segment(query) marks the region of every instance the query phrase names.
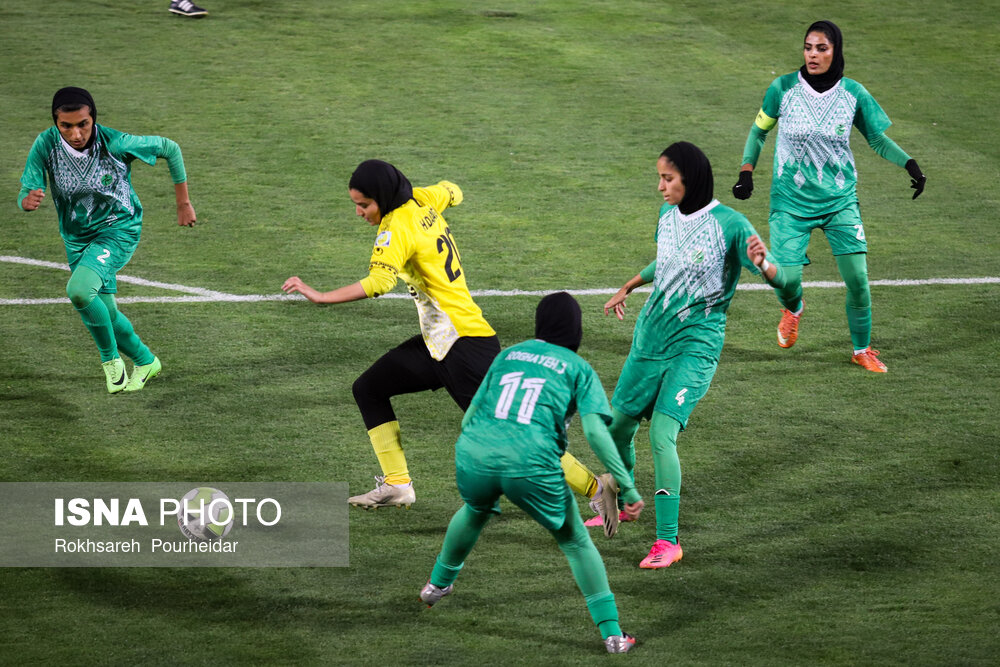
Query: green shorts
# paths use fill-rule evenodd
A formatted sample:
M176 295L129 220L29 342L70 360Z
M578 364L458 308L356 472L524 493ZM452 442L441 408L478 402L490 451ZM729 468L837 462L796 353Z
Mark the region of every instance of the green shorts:
M117 293L116 273L128 263L136 250L139 239L137 234L113 230L107 230L88 242L77 242L64 240L65 247L70 270L74 271L78 266L85 266L95 271L102 279L101 293Z
M473 509L482 513L500 514L499 497L504 495L546 529L552 531L557 530L563 526L571 512L580 512L561 471L527 477L505 477L492 473L470 471L459 468L456 472L457 484L461 498Z
M818 228L823 231L835 256L867 252L867 246L858 203L833 213L811 218L799 217L784 211L771 211L768 222L770 233L771 252L778 263L785 265L806 265L810 263L807 253L811 232Z
M687 354L683 353L669 359L647 359L631 354L627 357L611 401L612 406L621 412L637 420L649 419L654 411L673 417L685 428L689 417L699 400L707 393L718 363L717 359L700 354Z

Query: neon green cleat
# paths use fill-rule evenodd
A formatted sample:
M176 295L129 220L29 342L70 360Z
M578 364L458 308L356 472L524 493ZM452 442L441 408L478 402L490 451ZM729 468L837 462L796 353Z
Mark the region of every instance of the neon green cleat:
M102 363L106 378L108 392L112 394L125 390L129 379L126 370L125 365L121 358L116 358Z
M124 390L127 392L132 392L141 390L149 380L158 375L162 368L162 364L158 358L154 356L153 362L146 365L138 365L133 368L132 376Z

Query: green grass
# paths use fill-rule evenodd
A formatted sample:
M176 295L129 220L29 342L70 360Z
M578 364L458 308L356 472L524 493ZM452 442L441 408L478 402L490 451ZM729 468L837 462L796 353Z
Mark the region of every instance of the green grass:
M23 162L34 136L47 126L51 94L64 84L86 86L95 96L103 124L131 132L169 135L183 147L199 226L177 228L167 168L136 166L133 179L146 210L143 242L124 274L240 294L274 294L292 273L326 289L357 280L365 270L373 230L354 216L345 185L355 164L371 156L393 161L418 185L446 178L462 185L467 201L448 214L472 289L616 288L652 259L656 155L679 138L697 142L714 162L717 196L727 205L749 125L769 81L800 63L799 40L810 21L830 17L845 31L847 74L865 84L895 122L889 133L930 175L925 195L910 202L907 176L854 138L873 280L997 276L1000 160L995 15L986 3L846 2L818 10L797 3L509 2L483 5L440 0L360 2L204 0L212 15L197 22L168 16L165 3L49 1L37 6L0 0L1 175L10 199L0 215L0 254L65 261L50 200L30 216L12 206ZM611 541L598 538L625 627L642 641L629 660L638 664L995 664L1000 657L995 553L1000 546L998 441L1000 289L995 285L873 287L875 339L891 372L877 378L849 364L842 289L811 289L799 344L788 352L773 344L778 306L766 292L739 292L731 308L726 345L715 381L680 439L684 484L681 526L685 560L663 573L636 568L652 540L652 512ZM552 538L512 506L485 531L452 596L429 612L415 602L458 500L452 449L461 414L439 391L395 400L419 497L412 510L351 514L351 567L332 569L4 569L0 575L0 661L26 664L577 663L602 656L598 636ZM347 481L355 493L368 488L377 469L349 385L380 353L416 332L416 315L404 299L323 308L300 302L127 304L121 307L164 362L164 373L138 395L107 397L92 342L69 305L0 306L0 481ZM642 297L635 298L625 324L602 317L603 296L580 297L585 312L583 353L613 389ZM63 296L65 272L0 262L0 299ZM506 346L532 335L536 297L483 297L478 300ZM772 136L762 156L754 198L738 205L765 236ZM836 269L824 240L815 237L806 280L836 280ZM653 479L644 428L637 442L639 490L651 497ZM169 291L122 284L120 296L164 296ZM597 468L575 425L572 451Z

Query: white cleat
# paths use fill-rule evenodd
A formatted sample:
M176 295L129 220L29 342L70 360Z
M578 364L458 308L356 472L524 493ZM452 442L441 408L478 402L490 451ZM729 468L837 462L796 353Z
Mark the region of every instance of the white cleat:
M428 581L424 587L420 590L420 599L429 607L433 606L438 601L445 596L450 594L453 590L454 584L448 586L443 588L440 588Z
M608 653L625 653L632 649L636 643L636 638L624 632L622 635L617 635L609 636L604 642Z
M611 473L602 473L598 478L600 485L599 491L591 501L590 506L600 518L607 538L613 537L617 532L619 525L619 511L617 500L619 489L617 482Z
M385 483L385 476L375 476L376 488L364 494L353 496L348 499L349 504L366 509L374 509L392 506L409 508L415 500L415 493L412 482L404 485L394 485Z

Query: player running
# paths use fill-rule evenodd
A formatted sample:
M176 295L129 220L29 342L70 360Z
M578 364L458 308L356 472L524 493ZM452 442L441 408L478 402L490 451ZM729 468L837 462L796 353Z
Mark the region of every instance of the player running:
M456 444L456 481L464 503L451 520L429 580L419 595L429 607L453 591L453 584L491 515L500 513L499 497L504 495L552 533L566 559L609 653L625 653L635 645L635 639L622 631L603 561L584 527L574 497L567 487L559 460L567 445L565 426L575 410L580 413L585 436L595 453L619 482L628 519L637 519L644 504L621 460L605 425L610 419L608 402L599 378L590 365L576 353L582 338L581 310L571 295L561 292L544 297L537 306L535 339L505 349L492 364L462 421L462 432Z
M54 126L40 133L32 145L21 180L18 206L27 212L37 210L46 194L46 183L50 186L71 273L66 292L98 347L109 393L138 391L162 370L162 363L137 336L130 321L117 308L114 295L117 291L116 274L129 262L140 240L143 209L131 183L131 165L137 159L153 166L158 158L166 158L175 190L178 225L191 227L197 219L189 198L182 152L175 142L161 136L134 136L97 124L96 104L87 90L69 86L56 92L51 106ZM129 357L135 364L130 378L119 353Z
M416 498L402 445L400 427L390 401L393 396L443 388L464 411L500 348L498 338L469 292L459 250L442 212L463 202L463 193L457 185L448 181L417 189L397 168L386 162L371 159L358 165L349 182L349 194L359 216L378 228L366 277L356 283L323 293L304 283L297 275L287 279L282 288L287 293L299 292L314 303L329 304L375 298L389 292L400 278L405 282L417 308L421 332L382 356L354 382L353 392L383 474L376 477L376 489L348 499L352 505L368 509L390 506L409 507ZM604 509L602 498L609 498L607 515L617 523L618 510L614 503L616 488L610 476L597 477L568 453L563 463L570 485Z
M778 125L778 136L774 154L769 220L771 245L777 261L786 268L787 285L775 291L783 308L777 334L778 346L788 349L795 344L804 303L802 297L802 266L811 263L806 253L812 229L821 229L830 243L839 271L847 287L846 312L853 348L852 362L872 372L888 372L885 365L871 347L871 301L866 260L867 245L856 192L857 175L854 157L849 144L852 125L856 126L876 153L906 170L910 176L914 199L923 191L926 178L915 161L884 134L892 122L868 91L859 83L844 76L843 40L839 28L830 21L817 21L808 28L804 43L804 64L798 71L776 78L769 87L745 145L738 182L733 188L734 197L743 200L749 198L753 190L752 174L768 132Z
M746 217L714 200L712 168L704 153L690 142L676 142L663 151L657 162L658 188L663 197L655 234L657 248L656 259L628 282L604 306L605 315L612 312L622 321L627 297L636 287L653 282L653 290L637 318L630 350L611 400L613 421L609 428L627 468L632 475L635 463L634 436L643 417L650 420L650 437L654 462L656 539L647 556L640 563L641 568L663 568L681 559L683 552L677 538L681 479L676 440L696 404L707 392L723 347L727 311L739 279L742 266L765 277L770 286L779 287L785 283L781 267L768 260L767 249ZM595 516L587 525L600 523Z

